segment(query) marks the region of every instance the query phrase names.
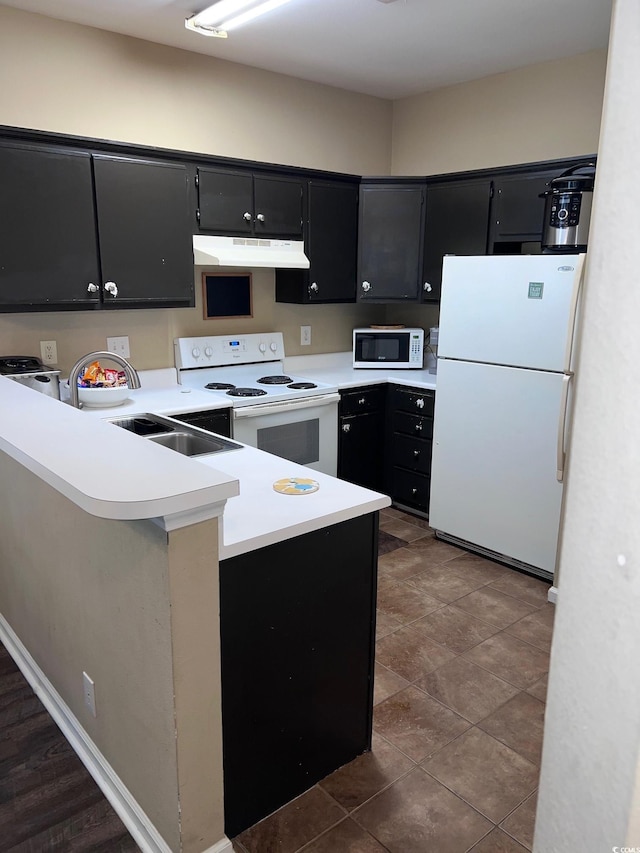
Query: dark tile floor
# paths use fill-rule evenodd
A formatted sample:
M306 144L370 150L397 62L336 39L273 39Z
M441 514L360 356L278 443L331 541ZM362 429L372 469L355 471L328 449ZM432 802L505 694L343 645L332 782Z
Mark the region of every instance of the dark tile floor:
M390 508L381 514L373 751L356 759L233 840L236 853L473 853L523 853L531 851L542 740L547 675L554 609L547 601L548 584L436 540L425 521Z

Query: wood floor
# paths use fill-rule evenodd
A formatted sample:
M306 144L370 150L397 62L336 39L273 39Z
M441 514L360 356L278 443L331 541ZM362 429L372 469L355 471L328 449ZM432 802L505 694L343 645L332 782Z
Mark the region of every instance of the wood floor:
M0 644L0 853L89 853L131 853L139 849L93 780L24 678L5 649Z

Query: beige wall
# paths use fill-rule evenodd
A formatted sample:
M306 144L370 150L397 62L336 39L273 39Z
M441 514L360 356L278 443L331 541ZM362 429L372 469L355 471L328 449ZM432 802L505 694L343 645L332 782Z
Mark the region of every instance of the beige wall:
M0 124L18 126L284 164L360 174L364 172L387 173L391 154L391 102L235 64L196 54L0 6Z
M0 479L12 487L0 491L0 611L83 727L174 852L197 853L223 838L217 551L217 519L167 534L150 521L128 522L105 520L88 515L6 455L0 452ZM84 705L82 678L83 670L95 681L97 716L93 717Z
M437 174L597 153L607 51L594 51L563 60L548 62L399 100L394 103L392 175Z

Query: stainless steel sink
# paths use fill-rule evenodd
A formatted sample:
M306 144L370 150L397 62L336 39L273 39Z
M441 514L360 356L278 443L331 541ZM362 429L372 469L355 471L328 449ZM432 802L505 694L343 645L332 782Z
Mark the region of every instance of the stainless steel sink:
M170 433L147 436L149 440L188 456L196 456L211 453L215 453L241 447L239 445L219 437L201 435L180 429Z
M137 415L109 419L110 422L133 433L187 456L197 456L228 451L242 448L242 445L220 436L202 431L154 414L145 413Z

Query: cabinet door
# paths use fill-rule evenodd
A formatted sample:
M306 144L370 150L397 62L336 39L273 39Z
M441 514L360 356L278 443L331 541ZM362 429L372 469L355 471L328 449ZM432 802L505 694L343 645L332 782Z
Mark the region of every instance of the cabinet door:
M309 302L324 302L355 301L356 281L358 191L355 185L333 185L309 182L309 225L308 248L311 265L309 272Z
M185 306L194 304L193 258L188 209L186 168L181 165L98 156L94 157L95 189L105 307L129 307L136 303L151 307ZM108 292L107 282L113 282L117 287L117 297Z
M424 227L424 185L362 185L360 197L358 295L360 301L382 302L417 301L419 297L422 272L422 251Z
M538 196L547 189L546 184L557 172L545 172L512 177L496 178L494 182L494 192L491 209L491 220L490 249L494 253L501 253L500 243L540 243L542 237L544 208L544 200ZM505 246L501 252L521 251L520 246L514 247Z
M238 234L251 234L253 229L253 181L252 174L205 168L199 168L197 172L199 221L201 229L221 233Z
M100 304L98 259L90 156L86 154L16 146L1 146L0 151L0 306L0 311L88 308ZM97 287L93 294L88 290L90 283Z
M440 298L443 256L448 254L459 255L486 255L489 221L489 210L491 194L491 180L476 180L427 186L424 252L424 277L422 300L426 302L438 302Z
M261 176L256 175L253 180L254 186L254 232L256 236L286 237L301 240L303 231L303 188L302 181L296 178Z
M339 449L338 478L378 491L383 488L384 436L384 412L371 412L366 414L341 417L339 423Z

